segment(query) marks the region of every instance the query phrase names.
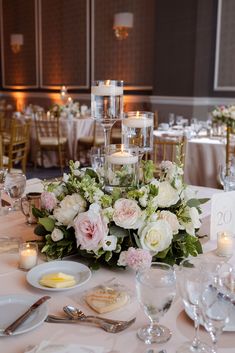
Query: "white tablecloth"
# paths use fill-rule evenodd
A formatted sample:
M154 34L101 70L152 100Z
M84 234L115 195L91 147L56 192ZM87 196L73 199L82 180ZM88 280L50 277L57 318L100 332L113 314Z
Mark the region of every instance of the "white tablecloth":
M130 305L116 312L110 313L108 317L126 319L136 316L136 322L127 330L117 334L106 333L100 329L81 324L73 325L44 323L35 329L29 332L18 336L6 337L0 337L0 353L23 353L27 346L38 344L44 340L53 340L57 343L77 343L105 347L107 353L145 353L149 347L139 340L136 335L137 330L148 321L142 310L134 299L133 299ZM1 282L0 291L0 295L5 295L21 293L41 296L47 294L51 295L52 299L48 302L49 312L55 314L62 314L62 306L70 304L83 308L81 304L81 296L84 290L97 284L100 284L109 279L116 277L135 293L135 276L134 271L130 270L123 271L117 270L101 269L93 273L90 281L79 289L70 290L65 292L48 292L36 289L30 286L26 281L26 273L21 271L14 267L14 270L6 275L2 274L0 277ZM183 306L181 300L177 298L170 309L161 320L161 323L169 327L172 331L172 338L165 344L159 345L155 344L150 347L156 351L165 348L168 353L174 353L176 348L180 346L183 342L193 337L193 323L186 315L183 310ZM32 239L33 235L33 227L27 226L24 222L24 216L19 213L14 213L1 218L0 235L16 236L20 236L26 239ZM235 349L235 336L234 332L224 332L219 341L219 353L234 353ZM203 225L201 229L201 234L209 233L209 223L210 203L203 205L203 213L202 215ZM218 191L213 189L197 187L199 197L207 197ZM200 334L202 339L210 344L210 339L207 333L202 329ZM215 243L209 241L203 247L208 250L215 248ZM15 261L12 266L16 266L17 260L17 255L11 255L15 257ZM235 262L234 256L232 261Z
M187 140L186 149L186 153L184 173L184 179L187 184L193 185L197 185L209 187L216 188L220 186L218 180L218 167L220 164L225 165L226 154L225 141L224 139L220 139L204 137L194 138ZM157 137L177 137L182 136L182 130L176 130L160 131L156 130L153 134Z

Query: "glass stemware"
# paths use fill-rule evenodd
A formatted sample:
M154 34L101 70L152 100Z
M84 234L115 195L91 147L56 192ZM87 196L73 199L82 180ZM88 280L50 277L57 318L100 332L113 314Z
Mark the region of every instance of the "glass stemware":
M105 144L104 142L106 148L110 143L110 139L111 129L115 122L123 118L123 81L107 80L103 81L95 81L91 88L91 115L93 119L100 123L104 130Z
M11 198L13 202L12 203L12 207L8 210L10 211L14 211L19 209L19 202L25 190L26 184L26 178L24 174L22 173L11 173L11 172L6 174L5 183L5 189Z
M2 204L2 193L4 189L5 178L6 178L7 173L7 169L3 168L0 168L0 215L4 214Z
M169 113L168 117L169 127L172 128L175 122L175 114L173 113Z
M218 339L224 328L227 323L228 323L231 310L233 310L231 300L228 294L228 289L224 284L224 278L228 277L230 272L229 266L226 263L225 267L224 265L218 266L217 273L202 272L202 284L200 300L200 306L202 314L203 323L205 328L209 333L211 337L213 345L212 352L217 353L218 349L217 347Z
M176 294L175 279L175 274L173 268L167 264L154 262L156 263L152 263L151 268L138 271L136 275L136 287L138 300L143 308L146 315L150 320L150 324L143 327L137 333L138 337L147 344L156 343L162 343L168 341L171 336L170 330L166 327L159 324L159 320L169 309Z
M182 345L175 351L178 353L205 353L210 351L206 345L200 341L199 336L200 315L199 306L199 302L201 290L201 274L202 270L201 265L201 261L199 257L195 258L187 259L181 262L179 269L177 273L177 278L179 286L179 290L185 307L193 314L194 322L194 327L195 331L193 340L186 342Z

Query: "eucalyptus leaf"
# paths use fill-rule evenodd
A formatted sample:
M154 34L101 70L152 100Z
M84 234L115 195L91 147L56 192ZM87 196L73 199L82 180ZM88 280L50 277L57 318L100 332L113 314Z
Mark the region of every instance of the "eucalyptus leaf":
M48 232L52 232L54 228L55 222L56 221L51 218L47 217L42 217L44 218L39 218L39 224L41 224Z
M129 235L129 234L128 230L115 225L111 225L113 226L110 226L110 234L116 236L118 238L123 238Z

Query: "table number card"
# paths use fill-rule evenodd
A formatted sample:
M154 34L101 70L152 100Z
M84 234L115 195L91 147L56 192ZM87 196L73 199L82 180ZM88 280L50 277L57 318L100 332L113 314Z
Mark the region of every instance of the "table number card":
M210 235L210 239L214 240L217 239L217 233L220 232L227 231L235 234L235 190L230 192L219 193L212 195L211 206L211 220Z

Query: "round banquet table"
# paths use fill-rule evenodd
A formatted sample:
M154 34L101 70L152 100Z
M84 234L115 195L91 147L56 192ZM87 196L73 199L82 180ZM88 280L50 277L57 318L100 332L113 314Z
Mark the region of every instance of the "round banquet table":
M172 338L167 343L159 345L155 344L148 346L138 339L136 335L137 330L148 321L142 310L137 303L134 296L128 306L115 312L110 313L108 317L127 319L136 316L136 322L126 330L120 333L114 334L105 332L98 328L88 326L81 324L56 324L43 322L40 326L29 332L20 335L8 337L0 337L0 353L23 353L27 346L37 345L46 340L52 340L52 342L59 344L73 343L89 345L94 348L89 352L98 352L98 347L103 347L103 352L110 353L146 353L149 348L154 349L156 353L161 349L166 349L168 353L174 353L176 348L185 341L193 337L193 323L184 312L182 303L178 295L171 308L160 321L172 330ZM134 271L127 269L126 271L116 270L111 270L103 268L97 271L93 272L90 281L78 288L64 292L49 292L34 288L27 283L26 278L26 273L20 270L16 267L17 261L17 254L11 254L15 259L13 270L7 274L1 273L0 278L1 282L0 291L0 295L21 294L31 294L39 297L48 294L52 297L48 304L49 314L62 314L62 310L63 306L70 304L83 308L81 299L85 290L98 284L102 284L109 279L116 277L118 281L126 286L135 294L135 276ZM0 218L0 236L19 237L29 240L35 237L33 234L33 226L26 225L24 216L19 212L15 212ZM235 349L235 337L234 332L224 332L219 339L219 353L234 353ZM209 234L210 210L210 203L203 205L201 234ZM195 187L198 191L198 197L209 197L214 193L220 191L207 188ZM215 242L209 240L203 245L206 253L204 256L215 256L210 250L215 249ZM209 335L201 328L200 335L203 340L210 343ZM30 183L30 192L35 187L36 189L36 183ZM235 264L235 256L230 260ZM0 253L0 264L3 259Z
M186 146L186 154L184 170L184 179L187 184L191 185L204 186L214 188L218 188L220 185L218 179L218 168L220 164L225 166L226 152L225 143L225 139L221 138L211 138L202 136L198 138L187 139ZM161 139L166 138L177 138L183 136L183 130L155 130L153 135Z

